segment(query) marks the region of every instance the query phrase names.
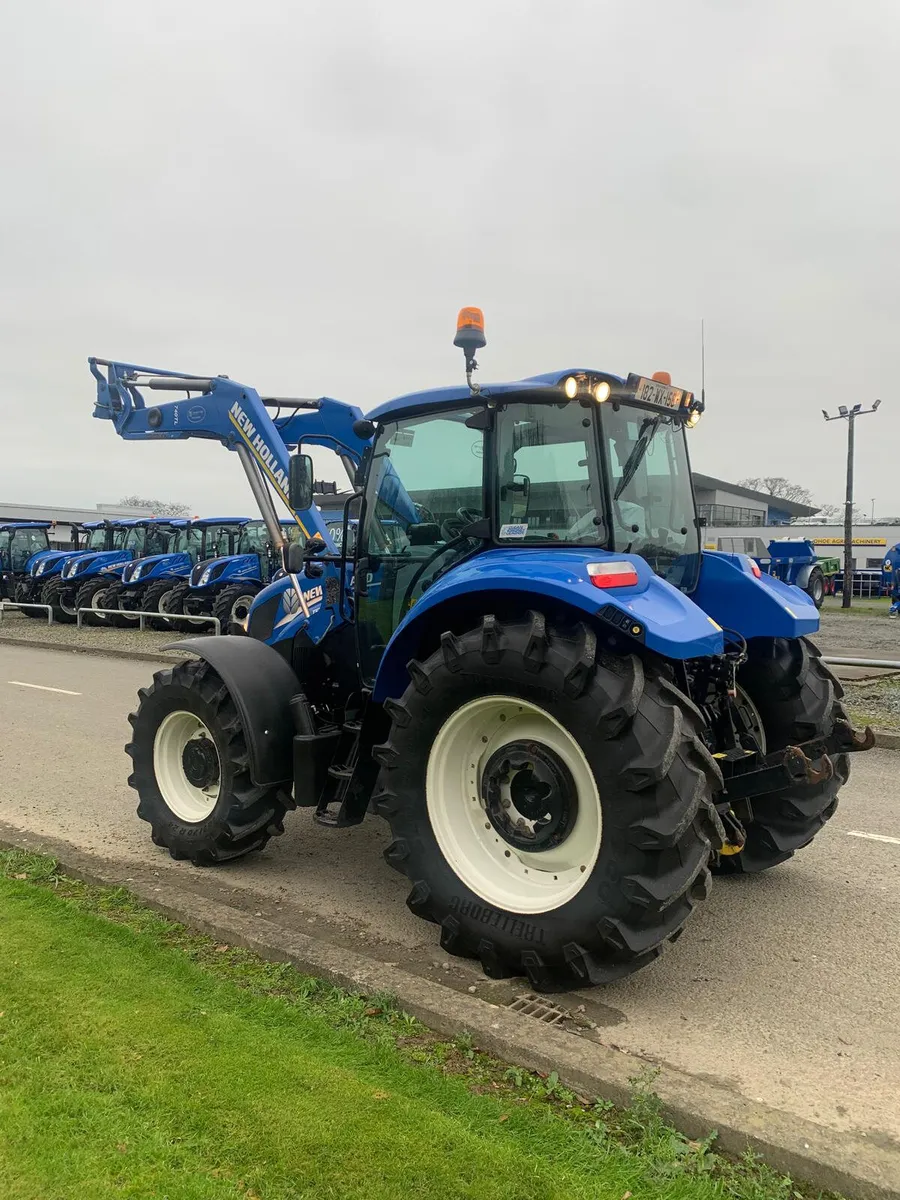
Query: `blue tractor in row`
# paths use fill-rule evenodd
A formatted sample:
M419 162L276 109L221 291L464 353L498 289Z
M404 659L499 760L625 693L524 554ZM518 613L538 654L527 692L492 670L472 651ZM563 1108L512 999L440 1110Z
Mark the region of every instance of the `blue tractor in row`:
M67 559L62 565L58 579L47 585L42 592L44 602L54 604L54 618L64 623L76 622L78 609L91 609L84 619L89 624L104 624L106 618L97 611L106 608L105 593L120 575L125 564L139 558L164 553L186 521L179 518L142 517L109 521L107 530L95 529L87 547Z
M355 825L374 812L391 826L386 861L409 879L408 908L438 927L445 952L478 958L488 976L525 975L536 990L568 989L617 979L655 960L709 893L713 874L755 873L781 864L812 839L834 813L852 752L875 740L850 728L839 687L808 636L819 628L815 604L741 554L701 551L686 438L703 404L664 375L624 377L582 366L495 385L475 383L475 351L485 344L481 313L461 312L456 339L466 355L467 383L401 396L368 413L334 400L271 399L221 375L196 376L91 358L97 389L94 413L127 440L214 437L239 456L276 546L280 544L276 500L289 508L304 541L280 545L286 572L255 595L245 638L202 637L179 643L190 659L157 672L130 717L131 785L156 844L200 866L231 861L267 845L292 807L308 805L329 829ZM354 481L338 548L312 499L312 446L335 450Z
M28 579L23 581L20 588L22 600L51 606L55 620L64 623L75 622L74 610L64 609L60 602L61 594L65 595L67 589L60 583L61 573L66 564L79 555L95 550L111 548L116 538L116 522L107 519L72 525L72 537L73 545L69 548L42 555L31 565ZM25 610L27 616L41 617L40 610Z
M165 551L135 559L122 564L115 577L98 597L97 607L119 611L105 618L110 624L120 626L137 625L138 618L128 614L142 611L160 613L160 619L151 621L151 627L164 629L178 626L174 618L183 612L183 599L189 588L191 575L197 565L217 559L221 554L233 554L241 530L250 520L245 517L216 517L172 520L174 535Z
M38 562L52 554L48 532L50 522L14 521L0 523L0 600L6 599L20 603L28 603L31 599L31 570Z

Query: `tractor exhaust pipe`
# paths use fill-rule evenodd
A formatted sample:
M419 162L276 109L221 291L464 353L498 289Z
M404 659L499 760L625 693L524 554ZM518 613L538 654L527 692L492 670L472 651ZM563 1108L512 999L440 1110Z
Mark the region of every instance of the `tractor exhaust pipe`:
M243 467L251 489L256 500L273 546L280 552L283 560L286 546L286 541L269 491L262 477L258 466L245 445L239 443L234 447Z

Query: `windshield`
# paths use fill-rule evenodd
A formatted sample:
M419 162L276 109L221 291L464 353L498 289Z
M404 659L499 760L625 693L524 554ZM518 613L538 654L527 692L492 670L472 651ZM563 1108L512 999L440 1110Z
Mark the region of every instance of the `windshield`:
M610 404L596 405L589 409L575 403L511 403L498 411L496 426L498 539L505 543L558 543L596 546L644 557L655 572L686 591L695 586L699 564L699 540L683 429L672 414Z
M104 527L99 527L90 530L88 538L85 544L84 548L90 550L106 550L107 536L108 530ZM124 531L116 531L115 537L121 534L124 538Z
M185 553L189 555L192 562L197 563L202 541L202 530L198 528L189 528L185 529L179 529L176 533L171 549L173 553Z
M623 406L616 412L611 405L605 405L600 416L602 446L612 494L612 515L613 550L641 555L657 573L682 590L691 590L696 582L700 560L699 535L696 523L690 472L683 429L672 414L649 412Z
M33 554L49 548L48 536L44 529L32 528L24 528L9 532L8 551L3 557L8 560L9 568L13 571L23 571L28 560ZM6 541L5 535L0 535L0 539Z
M234 553L242 554L263 553L268 540L268 532L263 521L254 521L245 526L242 530Z

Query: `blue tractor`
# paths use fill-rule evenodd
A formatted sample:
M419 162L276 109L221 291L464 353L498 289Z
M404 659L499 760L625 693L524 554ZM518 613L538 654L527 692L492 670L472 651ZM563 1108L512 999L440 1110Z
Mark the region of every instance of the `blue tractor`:
M74 623L76 619L74 600L70 587L62 578L62 572L75 559L85 555L113 549L124 540L125 531L120 522L113 520L99 520L95 522L85 522L73 530L75 546L68 550L57 551L43 556L32 566L29 591L35 601L49 605L53 610L54 620L61 623ZM39 612L31 614L40 616Z
M47 531L50 526L49 522L16 521L0 523L0 600L7 599L20 603L32 602L31 571L41 559L52 555Z
M277 541L272 541L264 521L245 518L230 532L229 547L217 556L199 561L192 569L189 580L173 595L170 610L192 615L209 615L219 618L222 633L243 633L254 598L283 568L282 545L298 539L301 530L293 519L280 521L280 530Z
M288 506L307 540L283 547L285 574L257 593L244 638L206 637L180 643L194 658L157 672L130 719L131 784L155 843L196 864L224 863L263 848L295 805L313 807L316 821L331 828L355 825L372 811L391 825L386 861L409 879L408 907L437 926L445 952L478 958L489 976L525 975L536 990L564 989L615 980L655 960L709 893L712 874L755 873L782 863L810 841L834 813L851 751L867 749L875 739L852 730L840 702L841 690L807 637L819 628L814 603L740 554L701 551L685 435L700 417L701 403L664 376L622 376L582 367L481 387L472 380L484 328L479 310L462 310L456 340L466 353L467 383L394 398L368 414L331 399L273 400L222 376L193 376L92 359L98 389L94 413L128 440L214 436L239 456L277 545L274 498ZM311 446L331 448L345 460L361 509L352 554L345 524L340 552L312 500Z
M120 610L122 614L107 617L111 624L121 626L138 624L138 618L126 614L140 611L160 613L160 621L150 620L151 627L163 629L178 626L177 615L183 612L183 599L189 588L189 581L195 566L233 551L241 529L250 519L245 517L231 518L216 517L172 520L175 536L167 552L138 559L125 565L120 578L110 585L98 601L100 607ZM197 628L192 623L182 622L191 629Z
M77 609L106 609L106 591L119 579L125 565L138 558L165 553L179 526L185 525L183 519L147 517L113 521L112 547L77 554L68 560L62 568L59 581L52 592L58 599L62 619L71 622L77 619ZM106 624L105 617L99 613L88 613L84 618L86 624ZM47 595L52 594L48 586Z

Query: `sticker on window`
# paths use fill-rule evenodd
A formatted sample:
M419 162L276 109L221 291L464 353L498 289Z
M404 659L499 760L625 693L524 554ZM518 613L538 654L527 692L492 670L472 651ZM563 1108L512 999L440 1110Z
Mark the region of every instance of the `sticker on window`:
M523 539L527 536L528 523L511 523L501 525L499 533L500 539Z
M415 431L410 429L402 429L396 431L390 440L391 446L406 447L410 447L414 444Z

